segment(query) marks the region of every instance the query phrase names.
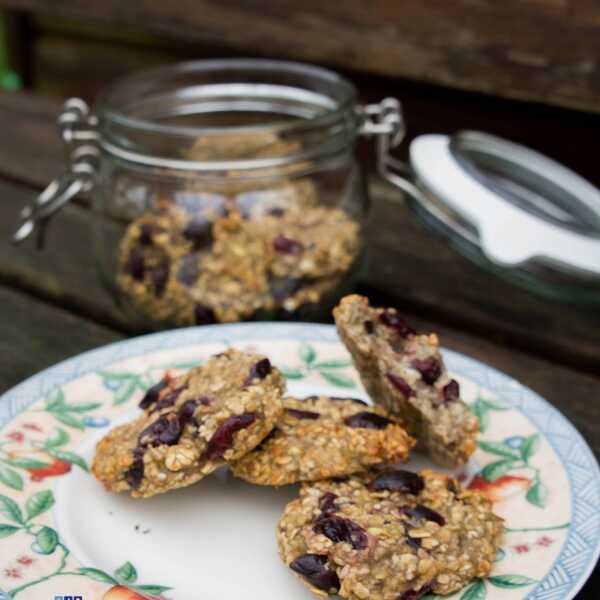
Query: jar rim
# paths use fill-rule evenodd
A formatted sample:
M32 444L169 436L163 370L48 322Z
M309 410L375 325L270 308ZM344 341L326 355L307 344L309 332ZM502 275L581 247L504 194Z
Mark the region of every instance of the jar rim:
M292 61L246 58L244 59L205 59L183 62L151 68L118 79L99 93L96 102L96 111L101 119L130 129L174 136L193 137L224 132L238 134L267 130L279 133L292 133L327 125L355 109L357 102L357 92L354 84L334 71L321 67ZM259 71L268 74L276 73L304 77L336 87L343 96L327 110L314 117L281 122L227 126L193 126L177 124L164 124L126 114L123 106L116 106L116 95L135 92L136 88L141 92L146 84L150 82L157 83L172 76L235 71Z

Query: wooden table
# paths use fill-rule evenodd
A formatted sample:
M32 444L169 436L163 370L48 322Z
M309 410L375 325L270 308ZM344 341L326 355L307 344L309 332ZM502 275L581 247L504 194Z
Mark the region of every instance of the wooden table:
M398 192L374 176L370 182L373 204L367 232L371 256L360 289L378 302L394 304L422 329L437 331L446 347L462 352L508 373L546 398L574 422L599 457L600 453L600 313L537 298L474 267L420 227L406 206L398 205ZM54 101L26 94L0 95L0 302L3 311L0 341L0 393L44 368L83 351L135 334L98 281L89 238L95 217L84 198L64 209L51 225L45 250L39 253L30 242L16 249L8 241L20 210L62 169L63 154L54 124L60 105ZM590 581L577 598L596 600Z

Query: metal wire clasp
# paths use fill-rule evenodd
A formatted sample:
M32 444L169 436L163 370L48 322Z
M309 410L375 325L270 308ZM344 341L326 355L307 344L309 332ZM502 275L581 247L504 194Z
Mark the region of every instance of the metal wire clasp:
M48 185L37 197L33 203L21 211L19 224L12 238L14 243L20 243L37 230L37 248L43 248L47 223L52 216L79 193L90 191L94 185L100 151L97 143L98 135L96 130L97 120L83 99L73 98L66 102L58 119L58 125L61 136L67 148L69 165L68 169Z
M406 135L406 128L401 105L397 99L389 97L376 104L365 105L359 109L359 116L363 118L360 133L367 136L376 135L377 169L383 178L413 197L420 197L421 193L412 180L409 166L391 155L391 150L401 144Z

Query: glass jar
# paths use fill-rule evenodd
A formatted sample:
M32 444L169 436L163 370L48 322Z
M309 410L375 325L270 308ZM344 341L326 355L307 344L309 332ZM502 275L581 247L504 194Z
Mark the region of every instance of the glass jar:
M443 235L453 247L480 266L535 293L559 300L597 306L600 298L600 190L560 164L528 148L479 132L460 132L452 136L427 134L410 141L407 165L391 154L404 138L405 128L398 100L388 98L374 105L359 106L355 88L349 81L329 70L297 63L266 60L210 60L153 69L119 81L99 96L93 114L81 99L69 99L59 119L60 131L69 151L69 170L50 184L24 213L13 239L20 242L37 229L41 239L48 219L79 192L91 192L97 217L92 227L103 279L116 300L135 322L147 328L256 319L313 319L328 315L333 304L352 287L364 250L362 227L368 206L364 174L354 155L359 135L376 136L378 172L405 194L399 196L433 232Z
M362 227L368 205L364 174L353 153L359 133L398 132L401 127L398 104L390 99L384 105L358 108L356 90L349 81L328 70L302 64L264 60L210 60L153 69L121 80L100 95L92 114L82 100L69 100L59 121L64 140L70 147L71 170L42 194L42 201L28 213L20 231L22 238L78 192L92 191L93 207L98 214L93 230L102 277L116 300L131 317L148 328L270 318L315 318L328 313L333 305L352 284L363 255ZM385 112L386 124L372 118Z

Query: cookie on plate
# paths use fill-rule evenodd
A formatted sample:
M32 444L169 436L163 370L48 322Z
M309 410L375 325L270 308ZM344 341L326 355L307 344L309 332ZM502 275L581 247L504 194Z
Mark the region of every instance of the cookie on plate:
M139 405L145 412L132 422L115 428L98 443L91 471L107 490L117 492L126 491L137 497L146 497L189 485L201 479L223 464L240 458L255 447L270 433L282 412L282 398L285 388L283 377L265 357L232 349L213 357L204 365L193 369L181 377L164 379L149 390Z
M284 413L271 434L254 450L232 464L232 470L235 475L254 484L275 486L347 475L365 470L378 464L405 461L414 442L401 426L389 419L382 408L368 406L360 400L322 396L312 396L303 400L284 398Z
M277 539L281 558L313 592L320 596L337 593L348 600L415 600L429 593L445 595L458 591L475 578L486 577L490 572L503 533L503 521L493 513L490 501L478 492L463 490L451 476L427 470L417 473L392 469L372 473L367 477L354 476L344 481L324 481L303 485L299 498L288 504L277 528Z
M356 295L344 297L334 311L335 322L340 336L350 353L364 385L374 402L381 405L401 421L435 462L446 467L454 467L464 464L475 450L478 427L477 419L460 397L459 383L449 377L438 346L437 335L418 335L394 309L371 308L366 298Z

